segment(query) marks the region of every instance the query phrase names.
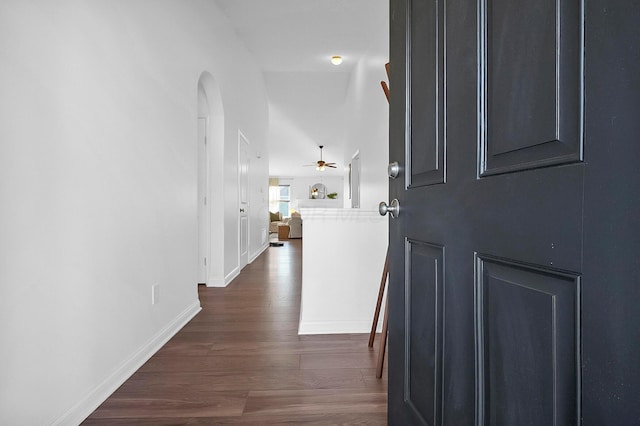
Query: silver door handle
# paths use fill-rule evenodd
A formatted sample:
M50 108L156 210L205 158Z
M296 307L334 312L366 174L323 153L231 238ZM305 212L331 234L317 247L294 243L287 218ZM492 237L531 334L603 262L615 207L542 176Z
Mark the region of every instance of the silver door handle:
M384 201L379 204L379 212L382 217L388 213L390 213L391 217L393 218L397 218L399 214L400 206L399 207L399 202L397 199L393 199L390 204L391 205L387 205Z
M388 174L389 178L394 179L399 175L400 171L400 166L398 162L393 162L388 165Z

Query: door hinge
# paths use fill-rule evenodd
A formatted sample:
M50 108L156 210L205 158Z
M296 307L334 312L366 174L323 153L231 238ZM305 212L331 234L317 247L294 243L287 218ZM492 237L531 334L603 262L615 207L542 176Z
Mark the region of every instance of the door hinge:
M207 266L207 259L205 256L204 261L204 265Z
M204 139L204 143L206 146L207 142L207 138L205 135Z
M204 197L204 205L207 205L207 197Z

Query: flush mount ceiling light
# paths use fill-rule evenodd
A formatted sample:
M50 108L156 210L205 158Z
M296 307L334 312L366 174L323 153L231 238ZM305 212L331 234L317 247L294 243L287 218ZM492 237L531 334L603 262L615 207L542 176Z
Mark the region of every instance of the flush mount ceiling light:
M335 56L332 56L331 61L334 65L339 65L341 64L343 60L341 56L337 55L333 55Z

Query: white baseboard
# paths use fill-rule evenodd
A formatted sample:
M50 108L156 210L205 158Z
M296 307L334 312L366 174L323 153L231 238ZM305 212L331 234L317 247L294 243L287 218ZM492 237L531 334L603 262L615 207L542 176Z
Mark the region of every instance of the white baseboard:
M268 242L267 242L252 256L249 259L249 263L251 263L261 255L269 246Z
M209 279L207 283L206 284L207 287L226 287L227 284L225 280L223 279Z
M231 272L224 277L224 279L209 279L207 283L207 287L225 287L232 281L240 274L240 267L235 267ZM259 252L248 259L248 263L251 263L261 254L269 247L269 244L265 244L259 251Z
M226 275L224 280L225 282L224 286L226 286L237 277L240 273L240 269L237 265L229 274Z
M300 322L298 332L299 335L326 334L346 334L369 333L371 329L371 321L322 321L320 322ZM378 329L382 325L378 324Z
M78 425L83 421L129 378L201 310L200 301L196 300L165 327L161 330L137 351L124 361L101 383L92 390L80 401L72 407L52 424L56 425Z

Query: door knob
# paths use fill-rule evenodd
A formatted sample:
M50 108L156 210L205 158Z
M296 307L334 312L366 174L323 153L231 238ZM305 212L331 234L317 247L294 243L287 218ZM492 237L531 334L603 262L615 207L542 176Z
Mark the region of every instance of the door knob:
M240 210L241 213L245 212L245 211L242 207Z
M399 210L400 208L399 203L397 199L393 199L390 204L391 205L387 205L384 201L379 204L379 211L380 215L384 216L385 215L389 212L392 218L397 218L399 214Z
M400 166L398 162L393 162L388 165L388 174L389 178L394 179L399 175L400 170Z

